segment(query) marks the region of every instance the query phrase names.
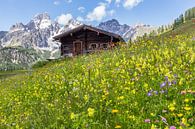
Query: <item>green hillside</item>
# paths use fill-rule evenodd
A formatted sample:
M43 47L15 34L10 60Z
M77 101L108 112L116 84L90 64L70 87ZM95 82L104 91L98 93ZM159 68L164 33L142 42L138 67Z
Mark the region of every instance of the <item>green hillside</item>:
M95 129L111 129L115 128L130 129L160 129L169 128L172 126L183 128L194 129L195 117L195 56L195 41L193 36L187 36L183 35L172 38L161 38L153 39L126 46L113 50L95 54L82 56L62 61L55 63L51 63L41 68L30 74L16 76L0 81L0 128L32 128L37 129L41 128L62 129L80 129L84 128Z
M195 19L191 19L193 20L190 20L180 25L173 30L167 32L161 35L166 36L174 36L183 34L187 34L195 36Z

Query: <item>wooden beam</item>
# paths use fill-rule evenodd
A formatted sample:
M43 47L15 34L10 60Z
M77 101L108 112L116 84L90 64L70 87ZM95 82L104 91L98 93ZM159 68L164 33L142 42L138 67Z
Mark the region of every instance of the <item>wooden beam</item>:
M88 49L87 44L87 39L88 41L87 37L87 33L88 35L87 30L85 30L85 37L84 41L85 45L85 49L86 51Z
M113 36L111 36L111 41L110 41L112 44L113 40Z

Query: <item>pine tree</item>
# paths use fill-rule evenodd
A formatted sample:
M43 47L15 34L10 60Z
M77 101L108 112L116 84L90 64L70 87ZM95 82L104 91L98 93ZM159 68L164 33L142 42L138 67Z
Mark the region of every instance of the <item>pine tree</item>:
M179 18L179 24L183 24L184 22L184 17L182 13Z

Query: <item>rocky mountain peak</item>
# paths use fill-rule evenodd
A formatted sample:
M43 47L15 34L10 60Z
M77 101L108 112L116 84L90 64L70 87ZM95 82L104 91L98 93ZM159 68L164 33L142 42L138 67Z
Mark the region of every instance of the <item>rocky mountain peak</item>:
M35 20L40 20L40 21L44 19L50 20L51 19L48 13L46 12L44 13L36 14L33 18L32 20L37 21Z
M98 27L99 28L104 30L107 31L115 33L121 35L121 36L131 28L130 26L126 25L127 24L122 25L117 21L119 20L113 19L111 20L109 20L105 22L100 23Z
M105 22L100 23L99 27L100 26L120 26L119 22L115 19L111 19L113 20L109 20Z
M30 26L30 29L34 27L37 29L41 29L50 28L48 27L52 25L52 23L51 19L48 13L43 13L35 15L31 21L29 22L28 26Z
M74 19L72 19L68 21L68 24L61 28L58 33L62 33L69 30L73 29L81 25L82 25L84 24L79 21Z
M26 30L25 29L25 25L22 23L16 23L16 24L11 26L10 29L11 32L20 31Z

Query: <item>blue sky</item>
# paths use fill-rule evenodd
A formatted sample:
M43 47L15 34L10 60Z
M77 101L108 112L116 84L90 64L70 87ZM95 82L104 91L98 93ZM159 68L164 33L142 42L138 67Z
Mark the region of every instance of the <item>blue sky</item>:
M115 18L121 23L125 23L131 25L138 23L143 23L147 24L156 25L166 24L172 22L174 18L175 18L187 9L195 6L195 0L1 0L0 9L0 30L8 30L10 26L17 22L21 22L25 24L30 21L35 14L39 13L48 12L52 19L59 21L62 25L66 19L73 18L78 19L86 23L96 25L100 22Z

